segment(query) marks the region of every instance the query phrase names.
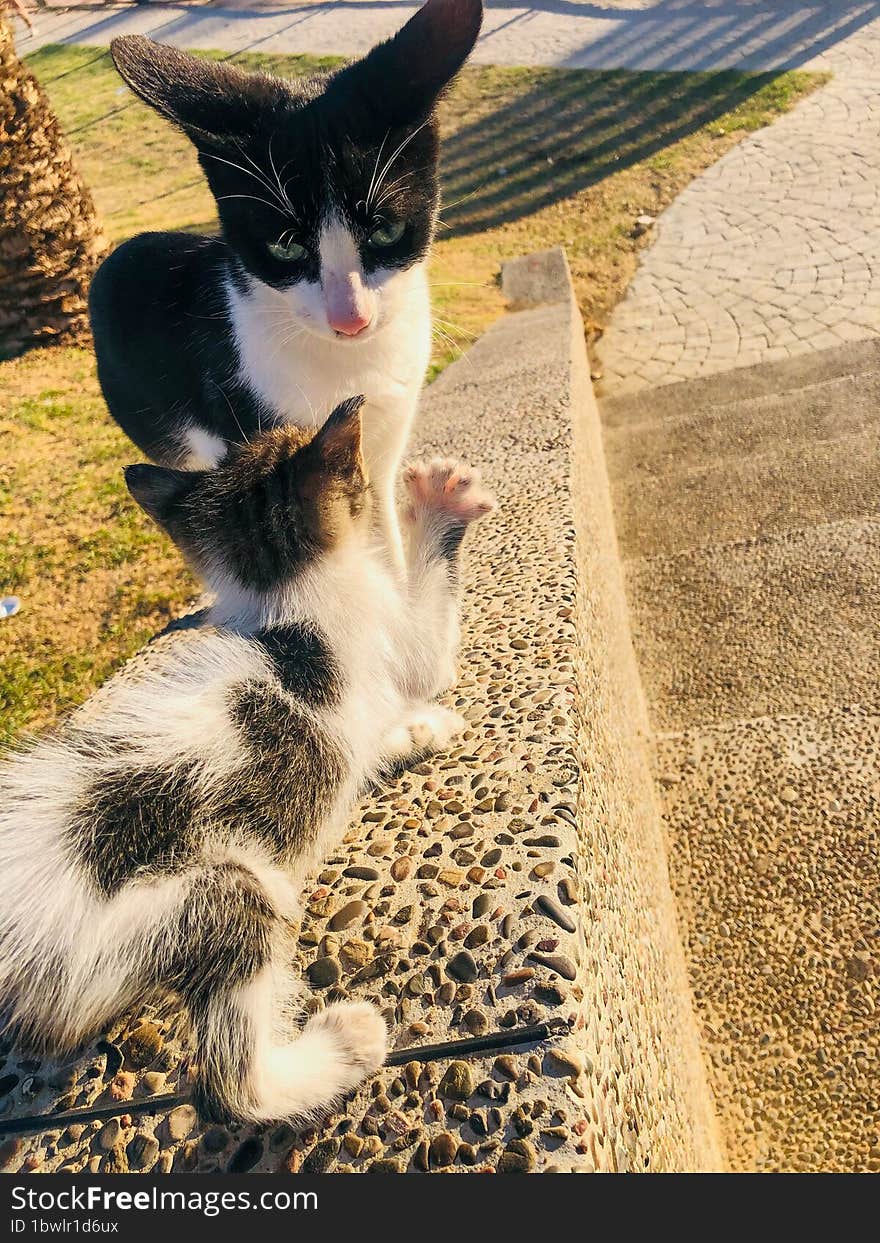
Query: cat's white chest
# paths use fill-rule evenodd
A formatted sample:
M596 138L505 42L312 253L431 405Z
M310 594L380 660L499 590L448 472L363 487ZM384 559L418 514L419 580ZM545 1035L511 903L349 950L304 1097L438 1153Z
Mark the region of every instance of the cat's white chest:
M293 314L285 314L284 296L279 291L255 282L245 294L230 288L229 304L239 356L239 376L259 397L274 417L308 427L319 426L340 401L361 393L373 409L389 407L389 414L402 403L415 404L430 354L430 318L427 284L422 273L408 279L407 296L399 311L391 304L381 329L364 342L327 340L309 331Z

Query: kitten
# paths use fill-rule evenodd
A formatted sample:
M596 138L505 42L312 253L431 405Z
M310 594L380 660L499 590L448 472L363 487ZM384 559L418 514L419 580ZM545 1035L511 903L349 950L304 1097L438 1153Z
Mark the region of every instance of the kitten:
M216 470L187 472L147 464L127 468L131 495L173 538L216 597L211 630L197 631L114 684L52 736L11 756L0 767L0 864L6 889L0 912L0 992L14 1030L28 1041L60 1051L71 1048L153 994L176 993L190 1012L196 1045L197 1097L205 1113L259 1121L311 1114L340 1096L383 1063L386 1051L384 1020L369 1003L331 1004L296 1030L297 981L290 974L289 928L306 875L343 834L353 804L373 778L404 760L444 747L464 725L459 716L429 701L448 678L458 637L456 563L465 527L493 507L473 472L454 462L415 463L407 471L408 584L402 589L370 535L371 494L361 453L361 398L340 404L317 434L292 427L272 430L251 444L235 447Z
M190 136L218 206L220 238L183 233L146 233L127 242L106 260L92 283L91 314L101 387L113 417L147 455L161 464L193 468L217 465L230 445L285 421L314 429L348 392L365 393L365 451L375 490L378 522L398 567L403 557L394 502L394 484L429 359L431 328L426 262L438 210L438 137L435 106L477 39L482 17L481 0L429 0L393 38L375 47L364 59L330 75L294 82L195 57L139 36L118 38L110 45L116 66L133 91Z

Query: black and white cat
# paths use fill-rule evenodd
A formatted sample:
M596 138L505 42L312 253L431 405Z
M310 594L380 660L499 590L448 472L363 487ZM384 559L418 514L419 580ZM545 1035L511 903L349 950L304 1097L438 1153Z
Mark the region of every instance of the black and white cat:
M360 398L342 403L318 433L285 426L232 449L218 469L190 472L143 464L127 469L129 491L182 549L215 597L210 628L195 632L138 673L107 687L92 709L0 764L0 867L5 883L0 912L0 1000L25 1039L57 1051L68 1050L153 993L176 992L192 1014L200 1102L207 1111L256 1121L308 1114L335 1099L382 1064L386 1049L385 1022L368 1003L329 1005L297 1030L298 983L290 974L289 928L307 872L342 837L353 803L371 779L398 761L444 747L465 723L452 712L430 701L448 678L458 639L457 557L465 527L493 507L473 472L453 462L416 463L405 472L408 583L402 587L375 546L361 445Z
M438 210L438 139L435 105L473 47L482 21L482 0L429 0L395 36L334 75L291 82L192 56L137 35L115 39L111 49L117 68L132 90L190 136L218 206L221 238L179 233L144 233L118 248L99 270L92 285L91 312L100 381L110 412L136 444L157 463L195 469L217 465L229 446L285 421L313 429L351 391L365 394L364 447L376 494L377 521L399 566L403 560L393 489L430 354L431 326L426 261Z

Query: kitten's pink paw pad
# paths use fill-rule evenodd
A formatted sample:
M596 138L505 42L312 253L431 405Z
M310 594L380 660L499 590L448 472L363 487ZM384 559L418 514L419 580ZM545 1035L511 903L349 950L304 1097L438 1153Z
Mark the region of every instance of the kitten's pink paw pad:
M459 522L468 523L477 520L495 508L494 498L481 487L479 471L458 460L435 458L427 462L421 459L407 465L403 472L404 485L411 500L407 513L411 518L419 508L445 514Z

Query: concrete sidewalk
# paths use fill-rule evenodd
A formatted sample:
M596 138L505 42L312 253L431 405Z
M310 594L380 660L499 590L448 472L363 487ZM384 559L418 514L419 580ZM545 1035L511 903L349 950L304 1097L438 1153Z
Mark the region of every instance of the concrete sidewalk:
M880 12L880 5L870 0L843 8L835 3L791 3L786 0L768 6L741 0L712 5L663 0L658 3L579 3L574 0L545 0L529 5L488 0L483 30L474 57L480 63L548 65L582 68L701 70L735 67L757 70L812 66L835 58L835 48ZM231 50L255 50L357 55L395 31L420 5L405 0L329 0L323 3L241 5L237 4L105 4L67 10L59 8L40 18L37 38L20 37L22 53L52 41L104 44L116 34L138 32L182 46Z

